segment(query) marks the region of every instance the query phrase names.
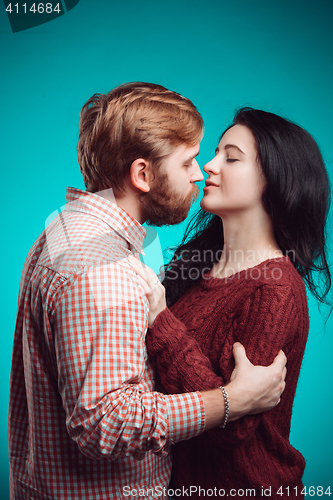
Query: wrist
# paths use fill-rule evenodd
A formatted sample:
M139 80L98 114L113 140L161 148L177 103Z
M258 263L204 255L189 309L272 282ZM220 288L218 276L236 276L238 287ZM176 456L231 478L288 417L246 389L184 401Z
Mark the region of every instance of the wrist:
M204 404L205 412L205 430L211 429L211 428L223 425L225 418L225 406L223 394L219 387L209 391L201 392L201 396Z
M224 386L226 391L227 391L229 403L229 416L228 421L234 421L246 415L250 412L251 408L248 399L239 385L238 383L231 382Z
M150 311L149 313L148 320L148 324L150 328L154 326L155 321L160 314L164 311L166 310L167 306L165 305L166 306L162 309L161 309L154 311Z

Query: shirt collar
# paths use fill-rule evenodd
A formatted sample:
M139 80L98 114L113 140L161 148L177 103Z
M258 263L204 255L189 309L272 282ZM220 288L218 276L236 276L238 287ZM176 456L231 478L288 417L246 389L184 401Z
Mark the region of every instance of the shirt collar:
M99 218L134 246L139 253L144 254L143 249L143 241L146 235L146 231L139 222L135 219L127 212L112 202L96 194L70 187L68 187L66 199L67 201L66 210L70 211L81 212L89 214Z

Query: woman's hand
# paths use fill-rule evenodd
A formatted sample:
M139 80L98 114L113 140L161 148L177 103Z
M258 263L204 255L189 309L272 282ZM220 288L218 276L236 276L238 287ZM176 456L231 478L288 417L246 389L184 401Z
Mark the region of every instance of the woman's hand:
M135 258L131 255L129 255L129 261L132 266L137 274L140 281L141 282L149 302L149 308L148 323L150 327L153 325L154 321L158 314L166 308L165 289L163 285L160 282L157 276L153 270L143 264L139 260Z

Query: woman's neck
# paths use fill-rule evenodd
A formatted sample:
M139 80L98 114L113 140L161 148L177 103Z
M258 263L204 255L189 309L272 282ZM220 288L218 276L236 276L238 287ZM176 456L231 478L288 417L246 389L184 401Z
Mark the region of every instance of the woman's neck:
M270 218L266 212L260 212L256 214L229 214L223 217L224 245L223 251L219 262L214 265L211 271L211 276L222 278L229 276L238 272L255 266L268 259L280 257L283 255L276 242Z

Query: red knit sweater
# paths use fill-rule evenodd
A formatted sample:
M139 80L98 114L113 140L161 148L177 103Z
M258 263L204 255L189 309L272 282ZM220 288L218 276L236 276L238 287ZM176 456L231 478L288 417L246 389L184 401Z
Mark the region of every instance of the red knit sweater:
M301 278L288 258L267 260L257 266L224 279L213 278L208 275L189 290L171 309L165 309L156 319L147 336L148 353L157 357L162 384L169 393L212 389L229 381L234 365L232 350L233 343L238 340L245 346L247 355L253 364L269 365L282 348L288 358L286 388L277 407L263 414L245 417L234 422L229 422L225 429L217 428L205 432L196 438L174 445L174 461L172 483L173 488L185 488L184 498L191 487L192 499L204 497L203 491L199 492L200 486L213 497L219 497L219 491L235 498L242 498L255 495L245 490L256 489L256 497L269 496L273 498L301 499L302 484L301 480L305 465L303 457L289 442L290 423L294 396L308 333L308 312L305 287Z

